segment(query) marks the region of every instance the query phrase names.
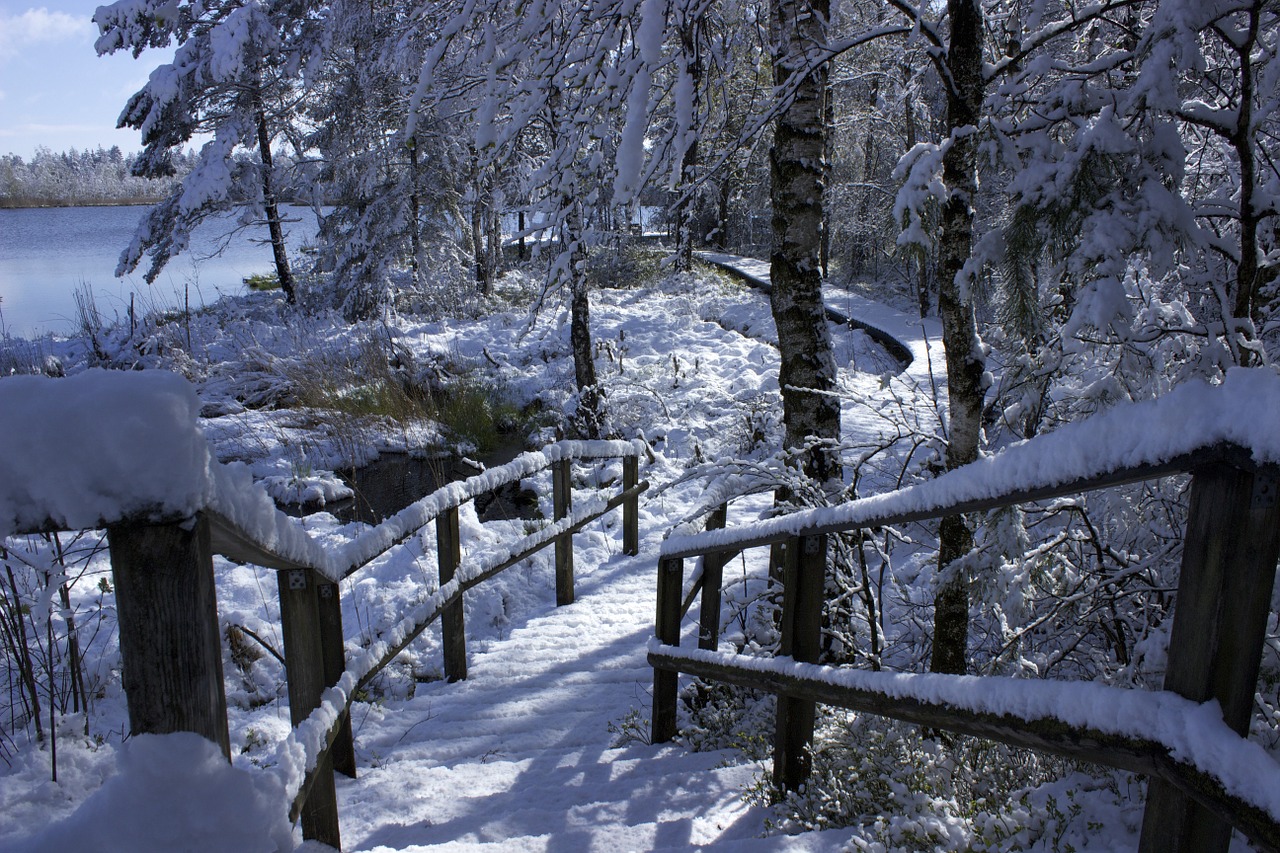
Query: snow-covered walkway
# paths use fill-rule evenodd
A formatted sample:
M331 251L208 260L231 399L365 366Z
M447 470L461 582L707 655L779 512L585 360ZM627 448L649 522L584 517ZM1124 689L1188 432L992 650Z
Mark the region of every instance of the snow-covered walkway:
M421 686L413 699L378 719L355 719L362 764L358 780L338 780L344 850L490 850L586 851L724 849L838 849L845 833L810 834L801 839L761 839L766 812L743 804L743 794L763 768L740 764L737 752L690 753L682 746L651 747L637 741L615 747L627 734L646 738L651 672L645 660L645 646L652 633L657 543L652 536L638 557L617 556L599 567L580 566L577 602L536 616L470 660L468 681L452 684L437 682Z

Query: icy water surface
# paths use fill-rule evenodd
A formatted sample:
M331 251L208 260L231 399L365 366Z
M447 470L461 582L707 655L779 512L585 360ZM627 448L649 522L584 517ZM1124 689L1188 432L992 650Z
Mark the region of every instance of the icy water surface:
M153 286L143 280L147 258L135 273L118 279L113 275L121 252L129 245L138 223L149 208L142 205L56 208L0 209L0 336L34 337L48 332L67 334L75 328L76 307L73 293L78 289L91 288L97 307L106 322L127 318L131 294L138 312L161 308L196 307L215 300L223 293L244 293L244 276L273 270L265 225L237 232L231 216L211 220L195 231L190 250L171 260ZM316 233L315 217L307 208L286 208L290 247L295 252Z

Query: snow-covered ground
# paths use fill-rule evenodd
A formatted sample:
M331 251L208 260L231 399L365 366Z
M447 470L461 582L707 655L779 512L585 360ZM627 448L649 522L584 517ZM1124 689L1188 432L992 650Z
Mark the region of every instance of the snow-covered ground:
M920 768L904 767L882 820L847 829L778 836L799 826L758 796L765 766L711 738L690 738L711 749L646 745L650 674L644 658L652 628L657 557L665 534L722 500L724 488L761 489L780 435L773 325L764 296L713 275L671 277L658 286L597 290L592 299L593 335L613 426L626 438L643 438L656 455L641 475L655 484L641 506L639 556L622 555L620 518L599 521L576 536L577 602L557 610L549 553L522 563L466 597L469 679L453 685L441 680L439 631L429 631L352 707L360 778L337 782L344 850L669 850L988 849L1132 849L1140 817L1142 785L1122 775L1071 772L972 814L909 787ZM58 719L56 783L49 744L36 745L30 726L0 748L0 848L115 850L175 849L181 836L201 850L250 850L251 827L269 851L282 831L269 808L278 746L291 728L280 663L250 636L280 648L273 573L217 560L219 619L239 639L225 650L233 767L225 771L189 742L168 750L145 738L127 741L106 560L99 548L67 572L80 629L97 628L84 653L96 695L90 711ZM472 317L349 328L322 317L287 325L271 295L241 299L195 319L189 343L158 328L143 355L119 341L112 357L180 370L199 390L205 433L218 460L242 460L256 476L333 483L329 469L384 449L419 449L442 438L435 425L340 425L305 407L260 410L236 402L287 396L289 384L308 370L307 347L324 346L327 369L345 352L354 359L373 342L415 369L479 375L518 405L561 411L573 404L567 315L550 308L532 320L519 308L494 305ZM905 372L888 373L891 360L860 331L834 326L848 457L859 459L860 494L892 489L908 464L921 464L936 429L942 358L937 330L885 306L841 294L850 313L900 339L915 356ZM435 589L435 533L429 528L343 583L348 656L357 655ZM749 554L727 571L726 642L750 645L770 629L750 622L744 607L761 589L765 555ZM464 553L478 558L529 531L526 520L481 522L468 504L461 517ZM312 537L340 551L366 529L319 511L302 522ZM83 372L88 359L79 344L46 342L40 358L55 357L69 375ZM733 503L731 524L767 514L771 498L761 492ZM904 561L899 585L929 582L928 558ZM49 567L48 546L11 541L20 556ZM548 474L531 477L550 516ZM198 803L174 779L205 781ZM911 627L888 619L889 642ZM744 718L731 736L759 737ZM590 466L579 466L579 489L589 487ZM935 756L920 763L950 774Z

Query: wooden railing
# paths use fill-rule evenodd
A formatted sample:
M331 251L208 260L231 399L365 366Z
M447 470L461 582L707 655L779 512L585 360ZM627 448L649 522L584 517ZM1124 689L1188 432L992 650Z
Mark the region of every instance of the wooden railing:
M326 584L314 573L316 592L303 598L291 588L301 582L291 569L279 575L291 712L295 730L308 723L324 730L324 748L299 788L290 811L291 822L301 819L304 838L318 840L340 849L333 770L355 776L348 712L352 698L439 618L441 622L444 671L448 682L467 678L462 594L547 547L554 545L556 606L569 605L575 600L572 533L620 506L623 510L623 553L638 554L638 498L650 485L638 479L639 457L648 451L640 444L625 442L569 442L545 448L539 455L549 457L552 477L554 523L511 544L506 551L475 558L469 566L462 563L458 512L461 504L534 473L523 457L504 467L510 474L495 477L491 471L447 487L419 502L431 506L426 522L436 522L439 590L398 624L364 659L344 669L336 668L342 640L337 584ZM611 497L574 510L571 487L573 462L621 458L623 463L622 489ZM295 692L294 654L290 652L290 633L296 634L297 659L307 672ZM341 711L322 705L326 688L341 688ZM312 600L320 613L328 611L333 615L311 622ZM367 562L342 572L348 578ZM332 756L333 767L325 766L326 756ZM286 610L286 599L299 599ZM299 627L290 632L291 617Z
M352 698L434 621L442 621L444 672L449 682L467 678L462 594L546 547L554 546L556 605L574 602L573 532L621 506L624 554L638 553L638 497L649 485L639 480L639 458L649 452L642 442L562 442L436 491L360 537L337 555L308 538L297 523L262 505L266 495L256 491L246 508L242 496L225 493L249 482L248 471L219 468L221 494L191 518L158 518L146 512L124 519L105 519L117 602L123 677L132 733L196 732L214 741L230 757L213 555L277 570L289 703L294 730L278 749L286 759L280 766L306 767L305 775L284 771L286 790L295 791L289 819L302 822L303 836L340 849L334 770L354 777L356 769L349 714ZM346 662L338 582L435 521L440 587L354 662ZM490 549L462 560L458 509L473 498L551 468L554 518L545 528L514 542L498 553ZM622 459L622 487L610 497L593 496L574 507L572 483L573 463ZM47 521L34 526L42 531L57 526Z
M1148 775L1150 781L1140 849L1144 851L1225 851L1233 826L1262 849L1280 850L1280 766L1246 742L1280 547L1277 466L1256 464L1253 452L1227 441L1116 465L1101 451L1095 468L1067 482L1033 482L1022 476L1003 477L1017 462L1001 467L1000 457L985 459L973 472L960 471L910 490L853 502L833 510L801 512L736 529L723 529L724 514L712 515L703 534L669 538L662 549L658 574L656 636L648 658L654 669L652 741L665 743L677 733L677 679L679 673L760 689L778 696L773 776L779 785L794 790L808 777L817 702L1066 755ZM1071 689L1094 690L1122 722L1108 728L1068 716L1054 701L1054 685L1032 680L999 679L1001 695L1017 697L1007 705L972 702L972 680L956 676L871 672L817 666L829 534L983 511L1183 472L1191 474L1190 511L1163 692L1148 692L1081 684ZM742 549L772 545L784 550L780 659L762 659L717 652L722 566ZM1228 737L1226 755L1175 739L1149 737L1152 714L1178 717L1185 726L1208 726L1198 703L1218 701L1224 724L1240 738ZM701 590L699 649L681 648L682 620ZM1239 778L1241 764L1258 767L1255 791L1228 784L1224 777ZM684 593L684 560L702 561L692 591ZM1249 419L1249 412L1226 410L1224 417ZM1017 486L1001 489L1002 477Z

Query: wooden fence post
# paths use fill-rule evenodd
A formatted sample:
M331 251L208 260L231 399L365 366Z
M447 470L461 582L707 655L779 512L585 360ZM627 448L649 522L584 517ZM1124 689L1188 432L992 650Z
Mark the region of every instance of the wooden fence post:
M192 523L157 524L125 523L109 527L108 536L116 596L123 681L132 733L164 734L183 731L196 732L217 744L230 760L230 748L223 677L221 639L217 614L208 517L198 513Z
M638 512L639 496L635 495L623 502L623 554L634 556L638 554ZM624 491L635 487L638 483L638 457L631 456L623 458L623 487Z
M1222 709L1224 721L1243 737L1248 733L1280 544L1280 507L1277 503L1277 479L1265 473L1249 473L1222 463L1194 470L1179 586L1169 643L1164 689L1201 703L1216 698ZM1232 829L1165 780L1150 778L1140 845L1142 853L1226 853Z
M459 596L454 602L445 606L441 614L442 646L446 681L454 682L467 679L467 670L463 596ZM452 580L461 561L461 551L458 507L451 507L436 518L439 574L439 582L441 587Z
M700 611L699 649L715 651L718 647L721 615L724 557L724 552L711 552L703 555L703 581ZM721 505L709 515L706 524L706 530L723 529L726 525L728 507L727 503Z
M564 606L573 603L575 598L573 548L572 533L566 533L555 539L556 606ZM572 506L572 459L561 459L552 465L554 520L558 521L568 516Z
M339 584L318 581L318 622L323 661L324 682L327 687L335 686L346 668ZM349 710L344 710L341 728L330 749L334 770L350 778L356 778L356 763L352 729Z
M317 575L312 570L298 569L277 572L286 663L288 690L292 725L296 727L319 705L326 686L324 659L321 637ZM318 841L341 850L332 756L328 750L320 756L315 772L315 780L302 810L301 819L304 839Z
M657 607L655 633L658 640L665 645L679 645L682 602L683 559L660 559L657 582ZM655 669L652 704L651 741L656 744L670 741L676 734L677 722L678 672Z
M783 566L784 583L780 646L780 656L789 656L798 662L817 663L819 653L826 564L827 539L825 535L796 537L786 544ZM812 701L778 695L777 702L773 774L775 783L788 790L797 790L809 776L812 765L810 750L816 717L816 704Z

